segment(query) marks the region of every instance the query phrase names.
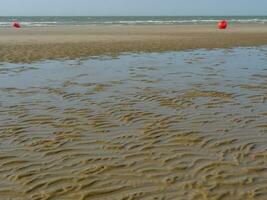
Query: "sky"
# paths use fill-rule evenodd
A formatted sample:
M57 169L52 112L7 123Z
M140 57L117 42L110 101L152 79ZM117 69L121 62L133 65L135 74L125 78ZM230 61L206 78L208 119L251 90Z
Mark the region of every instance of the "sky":
M145 16L150 15L154 16L165 15L173 15L177 16L184 15L267 15L267 0L0 0L0 16L75 16L121 16L140 15Z

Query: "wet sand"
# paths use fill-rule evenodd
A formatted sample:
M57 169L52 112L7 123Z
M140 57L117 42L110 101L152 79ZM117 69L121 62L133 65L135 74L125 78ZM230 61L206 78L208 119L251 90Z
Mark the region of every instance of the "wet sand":
M229 200L252 199L263 200L267 199L267 107L267 47L207 51L201 50L175 53L125 54L113 59L109 57L98 57L88 60L75 60L36 62L32 64L21 64L1 63L0 69L0 199L24 200L28 199L35 200L127 200L131 199L154 200Z
M0 61L15 62L29 62L48 59L68 58L72 59L105 54L110 55L117 55L124 52L155 52L185 50L200 48L225 48L245 46L255 46L267 44L267 25L251 25L247 24L243 25L230 25L230 28L224 31L216 29L215 25L166 25L144 26L102 26L52 27L45 27L25 28L18 30L7 28L0 29Z

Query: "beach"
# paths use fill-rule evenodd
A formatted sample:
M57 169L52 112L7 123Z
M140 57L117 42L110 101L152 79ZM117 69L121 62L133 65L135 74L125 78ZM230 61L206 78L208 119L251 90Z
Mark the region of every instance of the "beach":
M239 24L230 26L228 30L218 30L216 25L127 25L123 26L101 25L47 27L26 27L21 29L3 28L0 31L0 61L5 62L29 62L50 59L62 59L66 58L70 59L83 58L101 55L116 55L127 52L158 52L187 50L199 48L211 49L214 48L229 48L243 46L257 46L267 44L267 24Z
M0 200L169 200L267 200L267 194L267 124L267 24L236 24L230 25L228 30L219 30L213 25L101 25L38 27L24 27L20 29L1 28L0 33Z

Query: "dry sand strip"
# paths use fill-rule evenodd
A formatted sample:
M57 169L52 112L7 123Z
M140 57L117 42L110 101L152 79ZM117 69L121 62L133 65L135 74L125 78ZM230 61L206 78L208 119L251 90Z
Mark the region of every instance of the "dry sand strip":
M217 30L215 25L169 25L139 26L104 26L100 25L96 26L84 26L76 27L72 26L64 27L46 27L24 28L17 30L9 28L0 29L0 61L5 62L29 62L48 59L70 58L68 59L82 58L90 56L105 55L105 54L114 55L125 52L150 52L175 51L202 48L228 48L242 46L255 46L267 44L267 25L232 25L228 30Z

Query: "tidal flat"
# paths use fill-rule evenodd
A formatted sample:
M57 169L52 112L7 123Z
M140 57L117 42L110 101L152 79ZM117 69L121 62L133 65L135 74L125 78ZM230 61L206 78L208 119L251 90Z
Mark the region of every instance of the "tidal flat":
M116 57L102 56L72 60L49 60L30 63L10 63L4 62L0 64L0 200L74 200L153 200L229 200L252 199L267 200L267 46L208 50L203 49L177 52L154 53L122 54Z

